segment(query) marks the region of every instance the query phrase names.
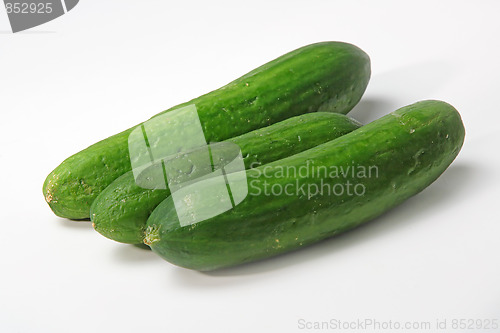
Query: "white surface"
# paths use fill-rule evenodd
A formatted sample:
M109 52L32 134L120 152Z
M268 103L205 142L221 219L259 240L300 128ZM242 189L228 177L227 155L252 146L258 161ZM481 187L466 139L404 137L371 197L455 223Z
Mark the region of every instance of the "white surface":
M0 148L2 228L0 234L0 332L298 332L300 321L361 320L431 322L434 332L436 319L447 320L448 329L439 332L480 331L451 329L453 318L500 319L500 253L498 203L500 55L500 1L314 1L188 2L112 0L83 0L65 16L21 34L11 34L4 9L0 8ZM79 223L54 217L40 193L44 177L66 157L95 142L144 120L162 110L223 85L259 65L297 47L324 40L341 40L356 44L371 56L373 76L364 98L350 115L365 123L399 107L423 99L442 99L452 104L461 112L467 131L466 142L458 158L439 180L420 194L366 226L348 234L278 258L207 274L177 268L144 249L112 242L95 233L88 222Z

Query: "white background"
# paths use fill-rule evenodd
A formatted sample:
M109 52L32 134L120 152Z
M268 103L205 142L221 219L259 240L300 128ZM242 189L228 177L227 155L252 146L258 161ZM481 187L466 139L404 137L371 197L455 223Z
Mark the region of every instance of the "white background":
M83 0L65 16L23 33L11 34L5 10L0 7L0 177L1 181L0 202L0 332L300 332L300 321L358 320L430 322L435 330L435 319L447 320L448 332L477 332L482 330L451 330L452 319L500 319L500 240L498 155L500 74L500 1L222 1L179 1ZM449 102L461 112L467 131L465 146L451 167L428 189L369 224L350 233L281 257L210 273L201 273L173 266L147 250L114 242L97 234L88 222L75 222L54 216L44 201L41 188L46 175L65 158L99 140L145 120L157 112L217 88L275 57L304 45L325 40L339 40L356 44L371 56L373 76L364 98L350 115L365 123L403 106L423 99L439 99Z

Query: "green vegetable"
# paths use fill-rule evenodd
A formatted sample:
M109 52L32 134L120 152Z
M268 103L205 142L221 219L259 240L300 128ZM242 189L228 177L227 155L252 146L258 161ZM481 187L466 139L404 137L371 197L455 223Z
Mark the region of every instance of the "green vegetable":
M346 113L353 108L360 99L367 85L370 75L370 62L368 56L354 45L338 42L324 42L306 46L284 55L260 67L219 89L163 112L171 111L190 104L195 104L207 142L219 142L280 121L298 115L315 111ZM113 181L131 169L128 151L128 138L132 128L97 143L70 157L49 174L44 183L43 190L46 201L56 215L74 219L90 218L90 207L95 198Z
M348 133L358 128L360 124L345 115L331 113L317 112L294 117L261 129L256 130L228 140L226 141L236 144L241 150L246 169L278 160L313 147ZM137 185L133 173L129 171L117 179L102 192L98 195L91 208L91 219L96 230L104 236L117 241L127 243L142 243L147 219L154 208L170 194L169 189L147 189ZM212 171L207 169L206 173Z
M180 217L184 212L175 210L172 196L163 201L153 212L148 220L145 242L156 253L170 262L183 267L204 271L249 262L287 252L344 232L376 217L421 191L437 179L457 156L463 143L465 132L459 113L449 104L438 101L423 101L400 109L337 139L328 142L292 156L246 171L248 194L240 204L225 212L197 223L180 225ZM201 208L200 213L210 213L211 206L225 193L213 191L213 197L191 197L190 205ZM194 185L199 190L210 188L216 179L212 178Z

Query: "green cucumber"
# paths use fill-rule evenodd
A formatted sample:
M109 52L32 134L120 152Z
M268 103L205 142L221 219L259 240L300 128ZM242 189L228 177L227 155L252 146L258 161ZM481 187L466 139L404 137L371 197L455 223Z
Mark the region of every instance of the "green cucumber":
M278 160L313 147L346 134L360 127L359 123L344 115L333 113L317 112L294 117L228 140L240 147L246 169ZM91 207L91 219L96 230L104 236L119 242L135 244L143 242L147 219L156 206L171 194L168 189L147 189L137 185L132 171L129 171L115 180L103 191L98 195Z
M207 142L219 142L300 114L317 111L325 111L345 114L352 109L360 99L366 88L370 75L370 58L359 48L350 44L339 42L323 42L303 47L282 56L260 67L219 89L163 112L168 112L190 104L195 104ZM90 218L90 206L99 193L103 191L111 182L131 169L128 148L128 138L134 127L97 143L68 158L49 174L44 183L43 190L46 201L57 216L75 219Z
M203 271L244 263L284 253L341 233L376 217L423 190L440 176L456 157L463 143L465 132L459 113L449 104L438 101L423 101L402 108L341 137L292 156L246 171L248 190L246 198L232 209L197 223L181 226L172 196L163 201L153 212L148 220L145 241L153 251L171 263L188 268ZM190 205L209 211L212 204L222 197L222 191L213 191L211 196L190 198ZM215 177L196 184L197 190L210 189Z

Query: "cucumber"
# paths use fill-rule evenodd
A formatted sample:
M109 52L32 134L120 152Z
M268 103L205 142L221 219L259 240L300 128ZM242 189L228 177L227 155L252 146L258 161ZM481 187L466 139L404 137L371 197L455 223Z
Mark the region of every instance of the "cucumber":
M221 88L163 112L168 112L190 104L195 104L207 142L219 142L300 114L317 111L325 111L345 114L352 109L360 99L366 88L370 75L370 58L359 48L350 44L339 42L323 42L303 47L282 56L256 69ZM68 158L49 174L44 183L43 189L44 197L52 210L57 216L75 219L90 218L90 207L95 198L114 180L131 169L127 140L134 127L97 143Z
M318 112L294 117L231 139L226 141L236 144L241 150L245 167L247 169L278 160L313 147L348 133L361 126L358 122L344 115L332 113ZM119 242L135 244L143 242L147 218L156 206L170 194L169 189L147 189L137 185L132 171L129 171L115 180L103 191L98 195L91 207L91 219L96 230L104 236Z
M423 101L402 108L341 137L292 156L246 171L246 180L248 192L246 198L232 209L197 223L180 225L180 221L171 196L162 202L153 212L147 222L145 242L156 253L171 263L187 268L204 271L230 266L269 257L290 251L338 234L355 227L378 216L424 189L440 176L456 157L463 143L465 132L459 113L449 104L439 101ZM191 205L207 211L224 194L220 191L206 197L200 196L191 198ZM214 178L194 184L198 191L212 187Z

